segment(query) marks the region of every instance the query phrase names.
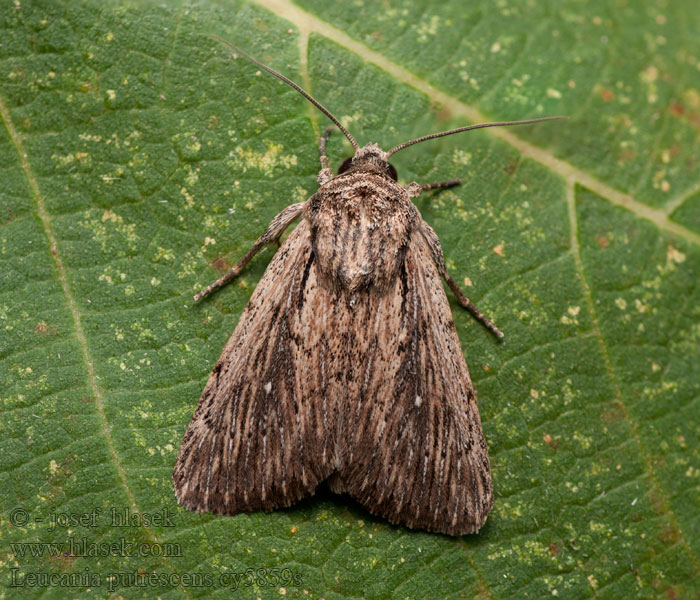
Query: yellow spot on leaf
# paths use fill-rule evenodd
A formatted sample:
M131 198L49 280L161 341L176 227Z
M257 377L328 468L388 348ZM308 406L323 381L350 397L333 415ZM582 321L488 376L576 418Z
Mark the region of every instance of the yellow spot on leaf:
M264 153L256 152L250 149L236 148L234 157L234 167L245 172L251 168L257 169L270 176L276 168L280 167L289 168L297 165L297 158L295 155L289 156L281 154L282 146L278 144L268 143L267 149Z
M679 264L685 261L686 255L675 248L669 244L667 251L667 260L672 261Z
M642 80L646 83L653 83L658 78L659 72L656 66L651 65L644 70L640 76Z

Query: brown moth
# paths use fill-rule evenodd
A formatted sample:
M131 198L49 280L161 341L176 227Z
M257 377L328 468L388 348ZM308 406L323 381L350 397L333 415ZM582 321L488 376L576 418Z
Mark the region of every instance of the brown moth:
M173 476L178 503L190 509L230 515L287 506L311 494L325 480L335 493L348 492L371 512L397 524L455 535L479 531L494 503L489 460L472 384L441 279L445 280L461 304L500 339L504 336L470 301L447 272L439 239L411 201L423 191L457 185L460 180L400 186L389 156L417 142L482 127L536 122L546 119L473 125L420 138L384 151L376 144L361 146L329 111L293 82L224 41L243 56L297 90L332 120L356 150L333 175L324 150L333 125L324 131L320 141L319 190L306 201L289 206L274 218L265 233L227 274L195 296L195 302L237 276L263 245L276 242L294 219L300 221L274 255L211 374L182 443Z

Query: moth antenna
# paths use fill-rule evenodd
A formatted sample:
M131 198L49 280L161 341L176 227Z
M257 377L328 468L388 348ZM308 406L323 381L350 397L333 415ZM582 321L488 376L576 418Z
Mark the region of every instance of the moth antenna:
M414 144L432 139L450 135L470 130L489 127L506 126L528 124L552 120L567 119L570 117L564 116L552 116L526 120L516 121L497 122L477 124L458 128L443 132L428 135L400 144L385 153L387 157Z
M360 149L359 145L353 137L334 115L320 103L298 85L280 73L267 66L251 56L233 44L215 35L211 35L211 37L224 44L230 47L245 58L265 70L293 88L308 100L322 112L337 126L350 142L356 151Z

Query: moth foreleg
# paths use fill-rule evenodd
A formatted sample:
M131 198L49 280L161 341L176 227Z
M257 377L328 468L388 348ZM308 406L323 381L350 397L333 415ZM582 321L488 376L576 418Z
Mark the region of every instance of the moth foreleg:
M301 202L289 206L277 215L271 222L264 234L260 236L253 246L227 273L194 296L194 301L197 302L214 290L221 287L237 276L264 245L274 242L278 242L281 236L288 225L300 215L304 208L305 202Z
M438 189L443 189L461 184L461 178L452 180L437 182L429 184L420 184L413 182L406 186L406 190L411 198L418 197L423 192Z
M334 176L332 171L329 167L328 159L326 155L326 144L331 132L334 130L334 126L330 124L324 131L320 139L319 146L321 169L317 177L317 180L320 185L323 185L335 177Z
M442 189L458 185L461 183L461 179L455 179L453 180L444 181L428 184L421 184L421 190L423 192L435 189Z
M486 317L481 312L476 306L466 295L452 278L447 271L442 250L439 239L433 229L423 220L420 225L420 230L430 249L432 257L437 267L439 272L455 295L460 305L467 309L479 322L500 339L504 337L503 333Z

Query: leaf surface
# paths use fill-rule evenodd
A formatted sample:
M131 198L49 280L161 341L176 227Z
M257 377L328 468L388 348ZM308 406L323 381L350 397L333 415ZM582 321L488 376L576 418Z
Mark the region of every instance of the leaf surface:
M700 594L700 378L698 368L700 337L700 183L698 179L700 99L698 13L691 3L462 2L328 3L313 0L162 6L136 2L125 6L68 0L58 3L18 2L0 7L0 411L0 529L5 597L244 598L693 598ZM177 508L170 477L179 445L208 375L274 250L264 251L233 284L196 306L190 297L245 253L276 213L316 191L317 137L328 122L298 94L208 37L212 33L231 41L299 83L335 113L361 143L377 142L386 149L408 139L472 122L566 114L571 120L503 130L492 129L426 142L394 157L401 182L463 178L462 186L417 199L417 207L440 236L449 270L470 297L507 335L500 344L448 296L477 393L492 464L496 504L481 533L456 539L393 526L371 516L349 498L325 492L283 511L222 518ZM336 133L328 145L336 168L350 149ZM114 526L125 511L152 517ZM67 543L73 547L26 546L27 542ZM92 578L70 583L70 573Z

